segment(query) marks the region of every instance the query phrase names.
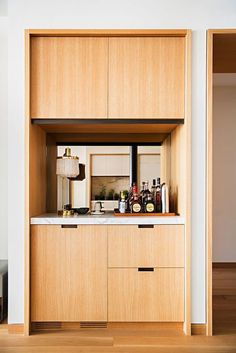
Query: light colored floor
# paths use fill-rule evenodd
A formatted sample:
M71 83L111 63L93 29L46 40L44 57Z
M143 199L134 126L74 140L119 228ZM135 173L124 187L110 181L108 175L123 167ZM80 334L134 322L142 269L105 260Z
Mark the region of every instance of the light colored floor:
M236 268L234 269L214 269L213 274L213 292L214 324L215 334L213 337L197 336L187 337L176 330L164 329L139 329L131 328L125 330L121 328L105 329L85 329L78 331L38 333L29 337L25 337L20 335L9 335L6 327L0 330L0 353L73 353L77 352L94 353L165 353L236 353Z

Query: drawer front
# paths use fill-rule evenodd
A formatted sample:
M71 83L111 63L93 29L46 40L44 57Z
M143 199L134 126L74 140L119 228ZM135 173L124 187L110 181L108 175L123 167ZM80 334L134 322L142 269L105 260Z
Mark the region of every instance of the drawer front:
M117 225L108 227L108 267L184 267L184 225L157 225L152 228L140 228L136 225Z
M162 321L169 322L184 322L184 268L154 268L153 271L140 271L136 268L122 269L114 268L108 270L108 321L113 322L151 321L156 322Z

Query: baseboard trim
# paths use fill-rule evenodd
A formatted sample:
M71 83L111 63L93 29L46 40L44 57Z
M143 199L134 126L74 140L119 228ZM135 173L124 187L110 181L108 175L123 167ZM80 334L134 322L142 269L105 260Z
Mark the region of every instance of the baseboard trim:
M236 268L236 262L213 262L212 266L214 267L212 268Z
M194 335L204 335L205 337L206 333L206 324L191 324L191 334Z
M118 328L116 327L122 328L135 328L144 328L148 329L153 328L170 328L181 329L182 324L178 323L166 323L168 324L162 323L108 323L108 327L111 328ZM191 334L194 335L206 335L206 324L191 324ZM8 324L7 326L9 335L10 334L24 334L24 324ZM79 328L79 324L75 323L72 325L68 324L68 325L64 323L63 328L65 329L72 328Z
M11 334L24 334L24 324L8 324L8 333Z

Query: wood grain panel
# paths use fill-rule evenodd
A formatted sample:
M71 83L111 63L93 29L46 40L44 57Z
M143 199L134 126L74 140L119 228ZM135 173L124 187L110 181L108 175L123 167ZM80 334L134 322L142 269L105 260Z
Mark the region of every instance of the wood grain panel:
M8 326L7 324L8 334L12 334L16 335L17 334L21 334L21 336L24 332L24 324L9 324Z
M150 37L152 36L156 37L161 36L168 36L172 37L181 36L186 37L188 30L184 29L30 29L29 32L31 36L63 36L67 37L72 36L90 37L90 36L94 37L99 36L104 37L130 37L137 37L146 36Z
M33 37L31 40L31 117L38 118L64 118L68 117L73 118L77 117L86 118L102 118L107 117L107 79L108 39L104 38L57 37Z
M188 181L187 174L189 166L188 166L186 157L187 153L187 148L191 148L188 145L187 147L186 132L187 134L186 125L181 125L176 128L171 134L171 178L170 182L171 186L171 193L170 197L171 205L171 210L183 216L186 216L187 206L187 197L189 197L189 189L187 192L187 183Z
M135 225L116 225L108 227L108 266L111 267L184 267L184 225L162 225L154 226L154 228L139 228Z
M206 226L207 240L206 244L207 258L206 266L207 276L206 284L207 286L206 294L207 306L206 318L207 322L206 332L208 336L212 336L213 332L213 326L212 303L212 243L213 221L212 223L213 215L213 36L214 32L208 30L207 35L207 155L206 172L207 176L206 185Z
M179 322L184 321L184 269L156 269L152 272L140 272L134 268L128 269L108 269L108 321L160 321L167 322L175 321Z
M184 95L185 65L185 38L180 38L159 37L157 38L109 38L109 105L108 114L109 118L155 118L184 118Z
M107 321L107 238L106 227L101 225L97 226L82 225L75 229L70 228L66 229L52 225L36 225L31 227L31 321Z
M161 169L160 167L161 176L160 174L161 179L161 183L165 182L168 185L172 185L170 184L171 176L171 135L169 134L168 136L163 142L161 146L161 152L160 156L161 160ZM170 210L172 211L172 209L170 206Z
M57 182L56 167L57 151L57 147L55 139L49 134L47 134L47 184L46 205L46 209L47 213L54 212L58 211L57 210Z
M49 133L79 133L81 134L86 133L92 134L97 133L108 134L112 133L137 134L143 133L141 134L168 133L173 131L177 126L177 124L137 124L139 123L132 124L128 124L125 121L124 124L100 124L102 123L94 124L87 124L85 123L81 124L81 121L79 124L73 123L75 124L70 124L60 123L60 121L56 124L45 124L43 119L41 119L41 124L38 125L44 130Z
M29 216L32 217L46 212L46 133L40 127L30 124L29 131L29 194Z

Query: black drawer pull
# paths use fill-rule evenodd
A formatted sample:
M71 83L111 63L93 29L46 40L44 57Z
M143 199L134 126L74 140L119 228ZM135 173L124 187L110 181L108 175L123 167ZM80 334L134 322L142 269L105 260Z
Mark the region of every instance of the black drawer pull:
M77 228L77 225L71 224L67 225L61 225L61 228Z
M143 225L138 225L138 228L154 228L154 225L150 224L141 224Z
M152 267L139 267L138 270L140 272L154 272L154 268Z

